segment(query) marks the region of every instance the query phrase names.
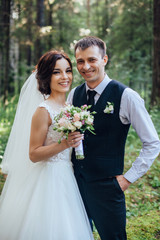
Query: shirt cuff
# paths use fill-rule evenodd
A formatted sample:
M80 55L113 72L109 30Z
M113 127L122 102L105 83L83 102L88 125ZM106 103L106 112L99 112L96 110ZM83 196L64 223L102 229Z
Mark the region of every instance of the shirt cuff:
M130 182L132 183L136 181L140 176L137 175L132 169L131 167L124 175L124 179L125 178Z

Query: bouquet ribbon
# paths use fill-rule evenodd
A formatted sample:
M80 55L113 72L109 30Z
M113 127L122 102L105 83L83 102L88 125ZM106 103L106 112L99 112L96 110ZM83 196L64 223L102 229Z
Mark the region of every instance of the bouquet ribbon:
M79 146L75 148L75 152L76 158L77 159L81 160L84 159L84 153L83 148L83 144L82 139Z

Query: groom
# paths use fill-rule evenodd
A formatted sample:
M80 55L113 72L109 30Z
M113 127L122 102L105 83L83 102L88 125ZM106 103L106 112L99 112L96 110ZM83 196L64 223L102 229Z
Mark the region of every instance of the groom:
M72 90L68 97L68 101L77 107L86 104L92 104L92 111L96 111L94 123L96 136L87 131L84 136L84 148L85 160L77 160L73 151L72 160L77 181L89 218L93 220L102 240L127 240L125 227L126 225L126 218L125 199L124 192L127 188L147 171L159 153L160 147L160 142L158 136L151 120L145 108L144 103L140 96L134 91L117 81L110 79L105 72L105 66L108 60L105 43L100 39L96 37L85 37L77 42L75 49L75 55L77 63L77 68L79 72L85 80L85 83ZM136 131L142 142L143 146L142 150L130 169L123 175L124 161L124 153L125 145L130 123ZM109 104L111 110L107 109Z

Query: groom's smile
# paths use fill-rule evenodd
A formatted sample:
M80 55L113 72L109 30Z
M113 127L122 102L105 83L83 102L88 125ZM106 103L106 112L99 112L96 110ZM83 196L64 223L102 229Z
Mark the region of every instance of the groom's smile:
M83 74L88 78L92 77L95 71L96 70L91 70L89 71L82 71Z

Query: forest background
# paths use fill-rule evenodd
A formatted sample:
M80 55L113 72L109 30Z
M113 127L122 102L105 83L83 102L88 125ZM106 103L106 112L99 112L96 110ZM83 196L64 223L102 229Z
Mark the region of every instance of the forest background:
M106 42L109 61L106 67L106 71L110 78L115 79L127 85L138 92L145 101L145 104L155 125L157 131L160 137L160 26L160 0L71 0L0 0L0 163L3 157L4 151L14 118L15 112L20 91L23 84L36 65L39 58L42 54L51 49L63 50L68 53L73 62L74 77L73 88L83 82L76 69L74 54L74 46L77 40L85 36L90 35L98 36ZM160 158L159 156L145 176L134 183L130 187L126 192L127 214L127 231L129 240L149 240L160 239L160 225L158 220L160 211L159 196L160 179L159 176ZM141 149L141 143L133 128L131 128L127 140L125 163L125 171L129 168ZM6 177L0 172L0 190L1 192ZM100 239L95 228L94 235L96 240Z

